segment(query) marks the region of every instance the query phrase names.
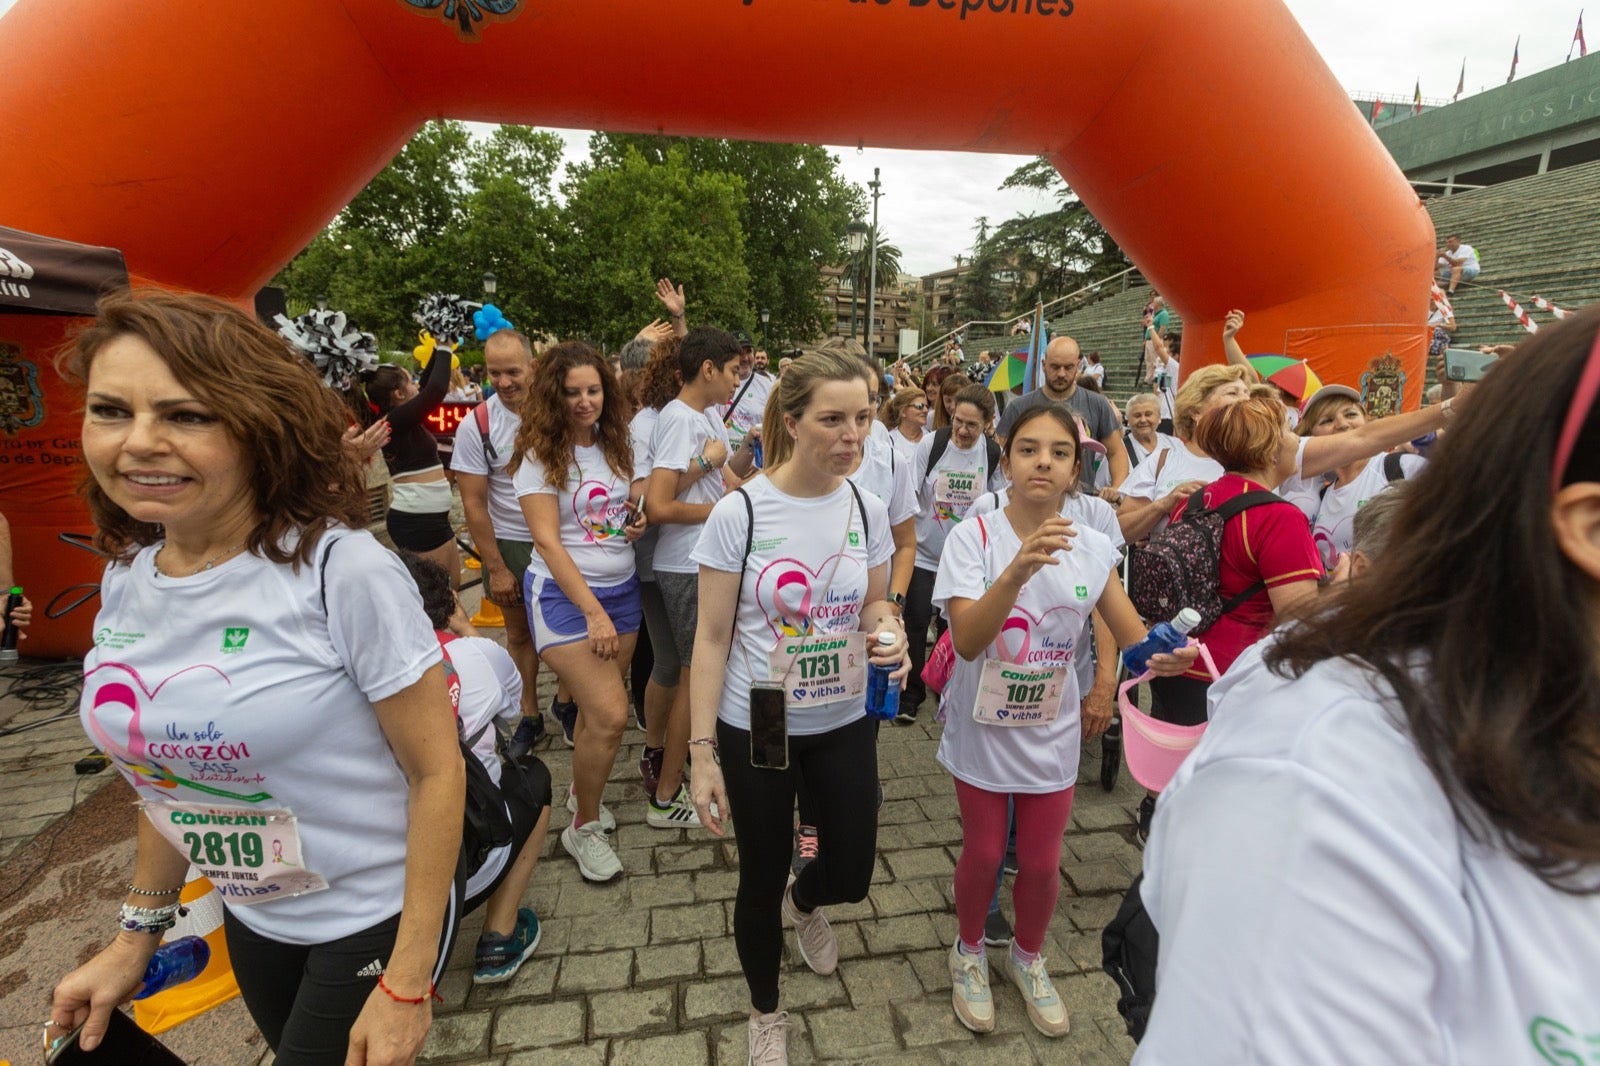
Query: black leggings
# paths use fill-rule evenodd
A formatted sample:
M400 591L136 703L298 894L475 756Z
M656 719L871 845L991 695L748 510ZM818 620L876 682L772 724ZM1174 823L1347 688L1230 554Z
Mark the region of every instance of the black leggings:
M717 730L720 758L738 847L739 879L734 914L735 943L755 1009L765 1014L778 1010L778 981L783 939L781 903L789 870L797 785L804 780L816 804L819 856L805 867L792 892L801 909L861 901L868 894L875 856L877 822L874 810L877 782L876 739L873 721L866 717L824 734L789 737L789 769L781 771L756 768L750 765L750 734L719 720Z
M248 1011L275 1054L277 1066L342 1066L346 1061L351 1027L377 984L379 967L387 962L399 926L399 914L344 938L312 946L281 943L251 931L225 910L224 923L227 945L235 976ZM449 956L461 915L464 882L458 878L452 886L433 981L439 981Z
M1202 725L1208 720L1207 699L1210 683L1191 677L1152 677L1149 683L1152 703L1150 715L1161 721L1182 726Z
M915 710L928 694L921 678L921 672L927 660L928 642L927 634L929 625L933 620L932 596L936 575L936 571L915 567L907 591L903 614L911 658L911 671L905 682L901 698L901 706ZM937 621L936 634L942 634L946 628L942 614Z

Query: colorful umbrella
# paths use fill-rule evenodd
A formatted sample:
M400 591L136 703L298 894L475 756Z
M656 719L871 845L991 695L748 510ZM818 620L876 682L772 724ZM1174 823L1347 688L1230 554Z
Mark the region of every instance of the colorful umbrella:
M1263 380L1276 385L1297 398L1302 402L1323 386L1321 380L1305 361L1292 359L1282 355L1272 354L1247 355L1247 360Z
M1026 371L1026 360L1018 353L1010 353L997 364L986 379L985 384L990 391L997 392L1009 391L1023 382Z

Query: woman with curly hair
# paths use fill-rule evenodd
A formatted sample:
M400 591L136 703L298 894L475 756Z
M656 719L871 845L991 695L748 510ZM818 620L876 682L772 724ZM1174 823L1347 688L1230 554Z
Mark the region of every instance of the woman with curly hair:
M83 1026L82 1047L99 1046L112 1011L135 991L164 931L172 926L190 862L220 887L229 953L245 1004L280 1063L411 1062L432 1023L430 1002L462 910L465 877L458 874L465 774L438 642L406 568L364 530L363 476L342 443L347 421L334 395L280 337L234 307L204 295L124 294L107 297L64 361L86 393L82 437L98 545L109 557L95 627L110 636L87 654L80 714L90 736L112 759L142 801L136 857L113 943L63 979L55 990L51 1030Z
M618 750L628 710L623 671L632 658L641 612L633 544L644 530L644 517L630 497L633 463L624 403L616 377L600 354L583 343L567 342L552 347L539 360L524 404L511 467L514 487L537 548L524 578L524 598L537 652L568 688L580 709L574 729L573 786L567 805L575 817L560 839L586 879L605 882L621 873L621 865L605 836L616 822L599 802Z

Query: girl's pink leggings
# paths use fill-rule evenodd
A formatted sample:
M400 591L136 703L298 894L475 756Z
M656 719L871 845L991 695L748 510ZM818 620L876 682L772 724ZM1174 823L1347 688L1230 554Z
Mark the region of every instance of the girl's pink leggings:
M1057 900L1060 882L1059 863L1064 833L1070 818L1074 788L1046 794L1009 794L986 791L956 779L955 784L962 823L963 843L954 878L960 938L968 945L981 945L985 921L1008 838L1008 798L1015 802L1018 870L1013 889L1015 944L1027 953L1039 953Z

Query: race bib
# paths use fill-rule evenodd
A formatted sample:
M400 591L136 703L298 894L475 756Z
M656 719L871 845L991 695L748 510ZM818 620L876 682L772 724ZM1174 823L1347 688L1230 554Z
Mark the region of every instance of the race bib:
M939 470L934 476L933 497L936 513L941 520L960 522L979 493L979 472L971 470L963 471Z
M1048 724L1057 718L1063 699L1067 666L1055 666L1036 668L989 658L984 664L975 698L972 716L974 721L985 725L1019 727Z
M835 703L847 699L865 699L866 659L864 633L854 631L846 633L780 639L769 654L769 677L784 687L788 707L799 708Z
M207 878L230 904L246 906L327 889L326 880L303 867L296 817L288 808L264 809L213 806L201 803L147 801L141 805L152 825Z

